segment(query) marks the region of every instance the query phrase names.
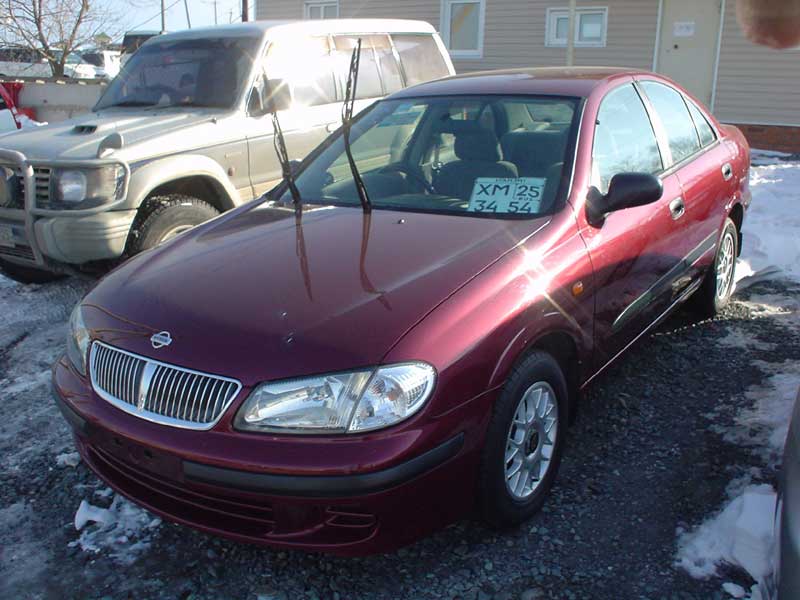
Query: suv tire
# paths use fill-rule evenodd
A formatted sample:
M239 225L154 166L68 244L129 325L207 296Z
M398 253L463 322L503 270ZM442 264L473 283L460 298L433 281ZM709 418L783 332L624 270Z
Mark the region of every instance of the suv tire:
M219 215L219 211L208 203L192 196L176 194L152 196L147 200L134 221L126 248L126 255L131 256L155 247L190 229L195 226Z
M711 318L724 309L729 302L734 287L736 262L738 255L738 234L735 223L729 217L724 224L712 265L708 269L703 282L693 298L696 311L699 315L705 318Z
M482 454L478 482L478 501L481 515L486 522L495 527L502 528L518 525L540 510L556 478L568 426L568 396L566 379L558 363L551 355L541 351L534 351L524 358L513 370L502 390L493 410ZM528 411L529 424L525 427L519 427L520 409L533 406L535 413L547 413L538 430L534 421L538 418ZM527 487L522 479L525 471L539 474L535 481L531 479ZM520 478L510 475L518 464ZM547 465L542 461L537 463L537 457L548 457Z
M35 268L16 264L0 259L0 271L6 276L15 281L25 284L38 284L49 283L63 278L65 275Z

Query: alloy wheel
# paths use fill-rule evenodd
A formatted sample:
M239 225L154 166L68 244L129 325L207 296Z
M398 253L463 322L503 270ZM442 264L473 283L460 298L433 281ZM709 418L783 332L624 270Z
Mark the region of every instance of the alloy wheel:
M508 491L516 500L525 500L538 489L550 468L558 432L558 404L554 390L547 382L539 381L530 386L521 397L508 432L505 454L505 480Z
M726 298L729 294L733 279L735 259L735 245L733 235L730 231L726 231L721 242L719 256L716 268L716 295L718 299Z

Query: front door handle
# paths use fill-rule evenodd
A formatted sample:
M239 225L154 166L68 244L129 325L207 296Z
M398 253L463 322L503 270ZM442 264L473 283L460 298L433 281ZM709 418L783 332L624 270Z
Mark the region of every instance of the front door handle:
M731 179L733 175L733 171L732 167L730 163L726 163L721 167L723 177L725 181L727 181Z
M673 220L677 220L681 218L685 213L685 205L683 199L679 197L672 200L669 204L669 209Z

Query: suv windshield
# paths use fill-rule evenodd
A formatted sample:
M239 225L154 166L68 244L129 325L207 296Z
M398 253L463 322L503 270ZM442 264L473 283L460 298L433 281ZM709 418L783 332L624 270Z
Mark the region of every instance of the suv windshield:
M462 214L471 216L532 217L552 212L566 191L578 118L578 99L549 96L459 96L379 101L352 125L351 150L374 208ZM313 204L360 205L341 136L335 137L298 175L296 182L304 202ZM282 188L281 202L292 200Z
M244 36L200 39L153 41L141 47L129 60L118 77L114 79L96 105L95 110L118 106L203 106L221 108L231 108L236 101L250 72L252 63L258 51L260 40L259 36Z

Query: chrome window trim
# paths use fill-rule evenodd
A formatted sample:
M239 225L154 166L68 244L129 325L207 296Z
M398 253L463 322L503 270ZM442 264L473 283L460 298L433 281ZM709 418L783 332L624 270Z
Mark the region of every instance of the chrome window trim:
M189 430L206 431L216 426L238 396L242 389L242 384L236 379L182 367L143 356L94 340L90 349L89 372L92 387L95 393L101 398L117 408L131 415L157 424ZM221 406L218 416L213 421L206 423L198 423L169 417L144 409L144 405L150 389L157 367L194 375L234 384L235 388L228 401ZM98 347L103 347L113 352L117 352L140 361L144 362L142 377L136 394L137 402L135 406L128 403L105 391L96 378L95 358Z

